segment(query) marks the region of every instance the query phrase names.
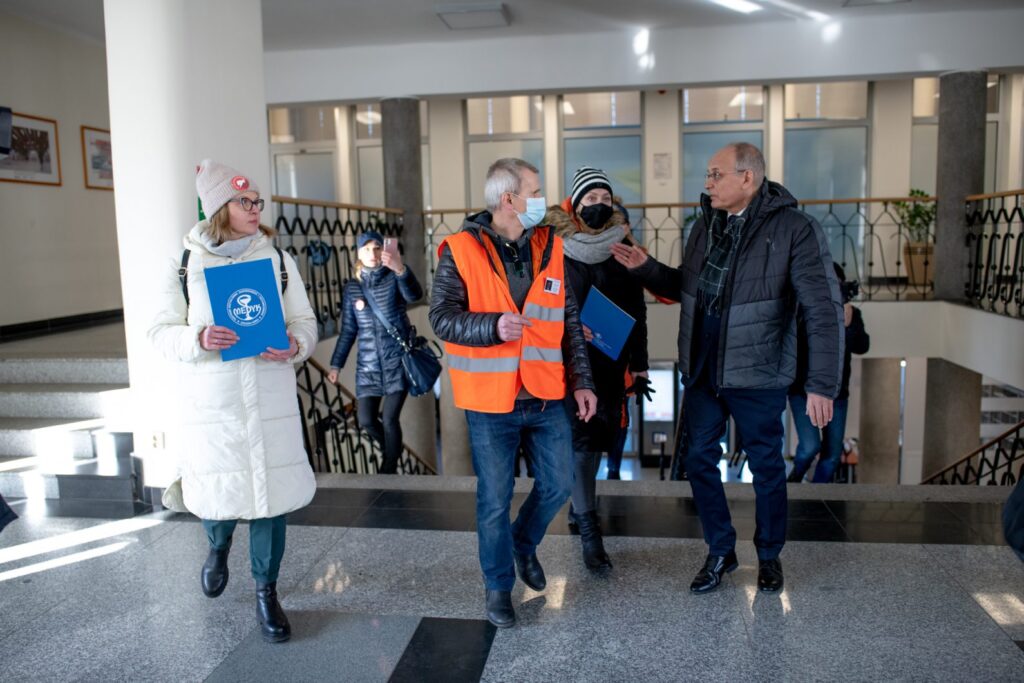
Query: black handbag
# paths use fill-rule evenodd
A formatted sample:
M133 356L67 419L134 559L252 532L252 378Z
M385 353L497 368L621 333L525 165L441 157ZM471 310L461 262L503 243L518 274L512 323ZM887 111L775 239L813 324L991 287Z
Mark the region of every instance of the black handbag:
M388 332L399 344L403 350L402 361L403 370L409 385L409 394L415 397L431 391L442 371L440 360L441 350L439 346L422 336L417 336L415 326L411 327L409 338L404 340L396 328L386 319L378 304L366 287L360 283L366 302ZM430 345L437 349L436 354Z

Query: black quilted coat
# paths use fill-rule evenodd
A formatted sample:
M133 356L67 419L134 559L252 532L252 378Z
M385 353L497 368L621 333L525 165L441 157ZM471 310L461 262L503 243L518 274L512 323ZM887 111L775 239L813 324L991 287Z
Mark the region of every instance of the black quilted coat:
M356 397L381 396L407 390L408 386L401 363L402 347L388 332L367 304L363 287L370 292L386 317L404 339L408 338L411 326L405 307L423 297L423 291L411 269L407 267L402 275L398 276L388 268L381 266L372 270L362 270L362 280L353 279L346 282L343 289L342 326L331 361L331 366L337 368L343 367L353 345L358 341L356 375Z

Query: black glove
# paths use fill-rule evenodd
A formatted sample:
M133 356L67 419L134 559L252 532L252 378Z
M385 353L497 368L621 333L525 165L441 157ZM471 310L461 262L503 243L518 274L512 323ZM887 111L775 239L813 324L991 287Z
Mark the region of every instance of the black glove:
M632 385L625 390L627 394L634 393L636 396L637 405L641 405L644 397L650 402L654 402L652 394L657 392L652 387L650 380L646 377L642 376L636 376Z

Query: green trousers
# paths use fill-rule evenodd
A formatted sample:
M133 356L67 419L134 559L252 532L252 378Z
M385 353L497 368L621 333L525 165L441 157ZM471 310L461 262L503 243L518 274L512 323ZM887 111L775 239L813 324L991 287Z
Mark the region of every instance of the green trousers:
M273 583L277 581L281 562L285 551L286 525L285 514L276 517L249 520L249 524L251 573L257 583ZM239 520L202 520L211 548L220 549L228 545Z

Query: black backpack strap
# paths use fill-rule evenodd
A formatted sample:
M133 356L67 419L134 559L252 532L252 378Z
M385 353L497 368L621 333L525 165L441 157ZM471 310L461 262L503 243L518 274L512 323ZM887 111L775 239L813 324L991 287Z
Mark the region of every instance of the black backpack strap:
M190 249L185 249L182 254L179 271L178 274L186 304L187 309L190 303L190 302L187 284L187 266L190 255Z
M279 256L279 267L281 282L281 288L282 294L286 291L288 284L288 275L285 264L284 255L280 247L275 245L275 248Z

